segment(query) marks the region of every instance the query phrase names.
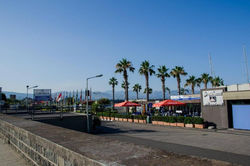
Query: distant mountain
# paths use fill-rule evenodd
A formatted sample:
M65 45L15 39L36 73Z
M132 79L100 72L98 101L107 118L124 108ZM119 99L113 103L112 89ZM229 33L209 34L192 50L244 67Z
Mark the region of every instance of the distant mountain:
M96 99L105 98L112 99L112 91L98 92L97 90L96 92L92 92L92 99ZM18 100L26 98L27 93L21 93L13 92L3 91L3 93L5 93L7 97L8 98L9 98L11 94L16 95L16 97ZM161 99L162 97L162 91L158 91L156 90L151 94L150 95L150 99ZM115 94L115 98L118 100L124 100L124 91L116 91ZM132 91L129 91L129 99L136 99L136 93ZM139 93L139 97L140 99L144 98L145 100L146 96L144 93ZM171 95L176 95L178 94L177 90L173 90L172 92L171 90ZM54 98L57 93L52 93L52 97ZM28 94L28 97L33 97L33 94ZM166 98L170 97L168 96L170 95L166 94ZM80 96L78 93L78 97ZM198 93L198 92L199 91L195 92Z

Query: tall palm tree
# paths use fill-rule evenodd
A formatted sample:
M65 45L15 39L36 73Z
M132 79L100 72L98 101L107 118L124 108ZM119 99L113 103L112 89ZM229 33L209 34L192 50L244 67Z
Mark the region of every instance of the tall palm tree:
M148 90L149 90L149 76L152 76L150 75L155 74L154 67L154 65L152 65L148 62L150 61L143 61L141 64L141 68L140 66L139 72L140 74L145 76L146 84L146 90ZM149 101L149 92L147 91L146 94L146 101Z
M133 86L133 91L136 92L136 95L138 101L138 94L142 88L140 84L139 85L138 83Z
M148 88L148 91L147 88L145 88L143 93L144 93L148 94L146 93L152 94L152 88Z
M188 76L190 77L186 80L186 84L184 85L185 87L190 85L191 86L192 94L196 93L194 92L195 86L198 86L199 82L199 78L198 80L195 76L191 75L193 76Z
M216 87L224 85L224 83L223 79L222 79L218 76L216 77L215 77L211 79L212 87Z
M181 88L180 94L183 95L185 95L189 93L189 90L184 88Z
M184 75L188 75L187 74L184 69L184 67L176 66L175 65L175 69L174 67L170 73L173 77L177 79L177 83L178 93L180 96L181 92L181 86L180 88L181 79L181 77L180 79L181 75L186 76Z
M162 88L163 96L163 100L165 100L165 90L166 92L165 85L165 79L166 77L170 77L170 76L167 71L170 70L164 65L162 66L161 66L157 69L158 71L158 73L156 74L159 79L160 77L162 84Z
M114 77L112 77L111 79L110 77L109 84L110 85L112 86L112 108L114 111L114 107L115 93L115 86L118 85L118 82L116 78Z
M125 100L128 101L128 71L133 72L134 72L135 68L132 66L132 62L128 61L127 59L123 58L123 59L119 61L120 62L116 64L116 69L115 73L122 73L123 75L125 86Z
M123 81L121 85L121 86L124 90L126 88L125 85L125 81ZM129 87L130 83L128 81L127 86L129 90Z
M204 84L204 89L207 89L207 85L212 79L213 78L209 75L210 74L204 73L200 76L202 77L200 78L202 83Z
M171 95L171 91L170 88L166 87L165 89L168 93L170 98Z

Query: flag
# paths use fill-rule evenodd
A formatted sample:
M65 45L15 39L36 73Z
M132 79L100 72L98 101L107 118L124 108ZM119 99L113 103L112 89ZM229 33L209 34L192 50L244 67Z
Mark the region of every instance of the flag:
M57 96L56 101L57 102L59 102L62 98L62 93L61 93Z
M80 96L80 101L82 104L82 91L81 89Z

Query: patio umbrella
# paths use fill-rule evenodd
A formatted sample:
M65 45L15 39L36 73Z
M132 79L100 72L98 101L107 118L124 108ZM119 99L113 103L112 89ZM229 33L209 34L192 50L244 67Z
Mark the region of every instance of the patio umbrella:
M125 102L115 104L114 106L117 107L131 107L142 106L139 104L127 101L123 101Z
M168 106L181 106L186 104L178 101L172 100L165 100L163 101L162 101L158 103L153 104L153 107L157 107Z

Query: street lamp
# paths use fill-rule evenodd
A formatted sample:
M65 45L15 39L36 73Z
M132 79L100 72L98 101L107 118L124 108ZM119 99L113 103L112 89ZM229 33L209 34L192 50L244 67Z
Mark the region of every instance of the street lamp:
M91 79L100 77L104 76L101 74L99 75L95 75L97 76L90 77L86 79L86 90L85 94L86 98L86 105L87 119L87 132L90 132L89 115L88 106L88 80Z
M26 86L27 90L26 103L26 110L28 113L28 90L31 89L37 88L39 86L33 86L31 87L28 85Z

